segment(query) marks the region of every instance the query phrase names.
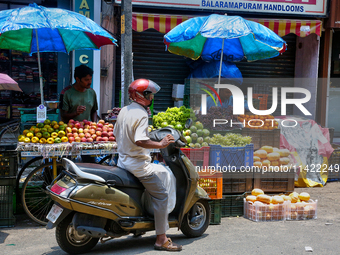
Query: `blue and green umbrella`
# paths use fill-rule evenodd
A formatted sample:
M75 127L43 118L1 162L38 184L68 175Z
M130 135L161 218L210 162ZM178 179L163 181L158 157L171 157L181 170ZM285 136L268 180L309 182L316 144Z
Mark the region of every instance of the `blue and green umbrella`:
M38 53L39 70L40 80L41 99L43 103L42 77L41 72L39 52L63 52L67 53L73 50L82 49L97 50L104 45L117 45L115 39L105 30L92 20L78 13L67 10L56 8L47 8L31 3L28 7L5 10L0 12L0 49L16 50L29 53Z

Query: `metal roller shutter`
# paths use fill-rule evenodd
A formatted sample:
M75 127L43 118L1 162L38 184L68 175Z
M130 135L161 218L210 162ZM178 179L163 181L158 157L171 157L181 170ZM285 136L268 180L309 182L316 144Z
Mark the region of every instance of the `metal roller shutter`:
M154 105L154 109L158 111L164 111L169 107L173 107L174 103L172 99L172 88L173 84L184 84L184 79L189 75L189 69L184 58L180 56L172 54L165 50L165 46L163 42L163 34L153 29L148 29L147 31L141 32L137 32L133 31L133 71L134 79L144 78L153 80L155 82L162 88L156 95ZM120 76L116 78L116 101L118 103L121 80ZM117 68L120 69L121 65L120 51L117 51ZM116 74L120 74L120 70L117 70Z

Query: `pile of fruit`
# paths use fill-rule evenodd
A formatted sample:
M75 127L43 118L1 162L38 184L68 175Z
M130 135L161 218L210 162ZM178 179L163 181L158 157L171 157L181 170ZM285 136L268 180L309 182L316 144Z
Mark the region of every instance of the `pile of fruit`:
M269 146L264 146L258 150L254 152L254 166L256 166L260 168L265 167L266 167L270 170L269 166L276 167L285 166L289 166L290 162L289 156L291 152L287 149L279 149L275 147Z
M231 133L227 133L227 134L223 136L220 134L214 134L214 135L210 140L210 144L219 145L226 147L243 147L251 143L251 137L249 136L243 136L239 134Z
M55 143L68 142L68 138L65 131L67 127L68 126L61 121L59 123L55 121L51 121L47 119L42 123L39 123L29 129L24 130L22 135L19 135L18 140L19 142L30 143L51 144Z
M245 124L244 127L246 128L253 129L257 129L270 130L277 129L279 124L278 123L274 118L272 115L241 115L239 116L238 117L238 121L243 123Z
M194 114L191 109L184 107L186 106L182 106L179 108L177 107L169 108L165 111L167 112L160 112L156 115L153 116L153 124L155 128L161 128L165 127L170 126L180 131L182 131L186 122L188 118L192 118L194 121Z
M100 142L115 141L115 137L113 135L113 124L107 123L103 120L99 120L98 123L85 120L81 122L75 121L71 119L66 127L67 137L70 143L75 142Z
M253 189L252 194L247 196L245 200L249 203L245 203L245 217L254 220L259 221L282 220L311 219L316 217L316 207L317 201L310 200L310 195L306 192L299 193L293 192L288 195L283 194L279 195L270 196L264 194L263 190L259 189Z
M203 125L201 122L197 121L189 128L191 129L183 130L183 134L185 137L189 146L189 147L196 148L206 147L209 146L210 140L210 136L209 138L210 132L208 129L204 129Z

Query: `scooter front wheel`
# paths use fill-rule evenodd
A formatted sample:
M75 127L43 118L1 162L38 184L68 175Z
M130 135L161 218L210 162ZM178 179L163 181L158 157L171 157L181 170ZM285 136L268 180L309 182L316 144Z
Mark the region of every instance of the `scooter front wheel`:
M206 230L210 224L211 212L209 204L207 200L198 200L194 205L184 217L182 222L181 229L182 233L188 237L198 237L202 235Z
M98 242L99 238L94 238L86 235L82 235L77 232L73 227L72 222L71 224L73 215L72 214L68 216L57 225L56 232L56 236L57 242L61 249L70 254L81 254L89 251L95 247Z

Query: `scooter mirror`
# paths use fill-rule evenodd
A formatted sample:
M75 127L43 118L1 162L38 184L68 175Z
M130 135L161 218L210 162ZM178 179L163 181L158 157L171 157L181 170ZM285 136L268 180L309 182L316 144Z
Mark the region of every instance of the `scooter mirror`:
M188 118L185 124L185 129L189 129L192 125L193 122L191 118Z

